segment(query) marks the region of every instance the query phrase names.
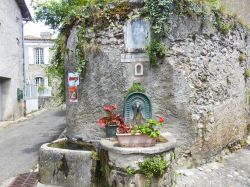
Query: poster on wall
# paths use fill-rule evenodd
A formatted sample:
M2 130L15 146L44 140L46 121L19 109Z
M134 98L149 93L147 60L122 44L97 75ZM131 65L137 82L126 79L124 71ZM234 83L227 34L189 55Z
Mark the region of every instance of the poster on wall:
M78 90L77 86L79 85L79 74L77 73L68 73L68 84L69 98L69 102L78 102Z

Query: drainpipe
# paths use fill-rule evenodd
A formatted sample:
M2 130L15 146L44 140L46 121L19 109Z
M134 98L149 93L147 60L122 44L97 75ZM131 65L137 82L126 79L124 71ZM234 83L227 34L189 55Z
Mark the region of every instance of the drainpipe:
M23 85L24 83L23 88L23 94L24 110L24 115L25 117L27 113L26 110L26 71L25 56L24 41L24 25L28 23L28 21L24 22L26 23L22 22L22 53L23 69Z

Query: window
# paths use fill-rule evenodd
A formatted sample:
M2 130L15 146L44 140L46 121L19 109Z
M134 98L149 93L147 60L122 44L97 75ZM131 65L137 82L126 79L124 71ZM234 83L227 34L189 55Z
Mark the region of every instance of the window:
M42 48L35 48L35 64L44 64L44 49Z
M44 85L44 78L40 77L36 77L35 80L35 84L38 85Z

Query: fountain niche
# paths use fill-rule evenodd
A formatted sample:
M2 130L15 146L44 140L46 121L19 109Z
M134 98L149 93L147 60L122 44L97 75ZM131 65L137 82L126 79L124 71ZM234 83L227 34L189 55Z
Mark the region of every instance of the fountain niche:
M149 99L145 94L141 93L131 93L125 98L124 111L124 118L126 123L129 123L133 125L136 124L142 124L146 122L146 120L152 118L151 103Z
M156 145L152 147L120 147L116 138L103 138L98 142L84 141L79 137L69 137L55 141L55 142L43 145L40 150L39 159L39 170L40 182L46 184L74 187L105 186L134 187L143 187L148 185L153 187L172 186L174 182L175 145L176 141L170 133L162 133ZM151 118L151 112L152 110L149 98L145 94L136 92L127 96L124 102L124 119L134 125L141 124L148 119ZM163 158L166 167L160 176L152 176L148 179L141 169L140 164L155 158Z

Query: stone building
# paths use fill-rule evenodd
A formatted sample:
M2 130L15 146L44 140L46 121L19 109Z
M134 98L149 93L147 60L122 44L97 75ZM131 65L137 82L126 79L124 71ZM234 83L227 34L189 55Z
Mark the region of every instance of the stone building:
M54 41L51 36L50 32L41 32L40 37L32 36L24 36L24 43L26 71L26 81L27 87L26 85L27 92L26 90L27 102L27 110L30 111L36 110L40 107L38 100L42 100L45 98L50 98L52 95L52 87L49 79L46 73L46 69L50 63L52 55L52 48L54 44Z
M0 69L0 120L12 120L16 119L24 114L23 89L24 91L24 61L23 38L23 21L29 21L32 19L24 0L2 0L0 4Z
M163 116L168 121L163 130L172 132L178 140L178 155L191 156L199 160L214 155L230 144L242 140L246 134L247 112L248 80L246 74L249 67L250 46L248 30L235 22L235 27L225 37L213 23L213 14L205 23L200 16L183 16L173 15L169 20L170 32L162 40L168 48L167 57L160 62L157 68L150 67L149 58L145 48L150 42L150 26L147 22L138 16L136 8L129 13L131 18L119 23L115 28L109 27L95 33L89 32L87 36L91 44L99 46L99 54L89 53L86 73L80 81L78 88L78 102L71 102L67 98L67 135L80 135L84 139L96 140L105 135L95 122L103 115L102 107L107 104L117 103L121 113L123 108L124 95L134 82L140 82L151 100L153 117L157 118ZM75 49L77 42L77 25L71 31L67 44L68 52L65 56L66 73L73 72L76 67ZM227 16L223 19L230 20Z

